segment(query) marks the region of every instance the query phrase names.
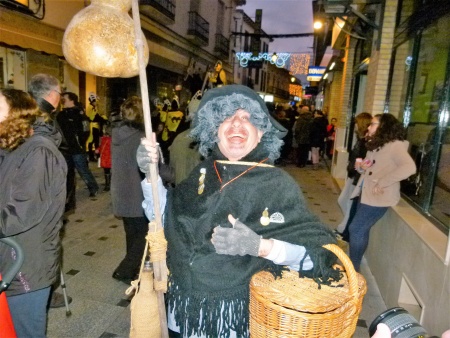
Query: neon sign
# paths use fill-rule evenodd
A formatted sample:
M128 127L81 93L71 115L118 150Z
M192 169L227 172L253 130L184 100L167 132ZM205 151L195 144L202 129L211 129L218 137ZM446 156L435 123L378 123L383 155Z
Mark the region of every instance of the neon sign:
M259 53L258 56L253 56L252 52L236 52L236 57L240 62L241 67L247 67L249 61L268 61L272 64L275 64L279 68L284 68L288 59L292 55L289 53Z

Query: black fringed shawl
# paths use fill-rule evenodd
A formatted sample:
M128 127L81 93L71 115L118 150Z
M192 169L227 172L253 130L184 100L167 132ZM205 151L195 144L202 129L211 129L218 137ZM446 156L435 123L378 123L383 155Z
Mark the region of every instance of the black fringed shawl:
M237 337L248 337L249 309L249 280L258 271L267 270L279 276L283 268L266 259L248 256L217 255L211 241L212 229L217 226L230 227L227 217L230 213L266 239L272 238L304 246L314 263L313 270L300 272L302 276L314 278L320 285L340 278L339 273L330 268L337 258L321 246L335 241L333 234L307 208L303 196L296 183L286 172L274 167L256 167L228 185L220 192L220 183L214 168L214 160L224 160L223 155L216 149L211 156L194 169L188 178L169 193L165 232L168 243L168 266L170 271L168 297L170 307L175 310L175 318L183 336L202 335L209 337L229 337L229 329L236 331ZM247 169L248 165L217 163L216 165L224 184ZM266 207L270 215L279 211L284 217L285 223L271 223L267 226L261 226L260 219ZM259 162L264 159L265 151L259 146L241 161ZM206 169L205 187L202 195L197 194L201 167Z

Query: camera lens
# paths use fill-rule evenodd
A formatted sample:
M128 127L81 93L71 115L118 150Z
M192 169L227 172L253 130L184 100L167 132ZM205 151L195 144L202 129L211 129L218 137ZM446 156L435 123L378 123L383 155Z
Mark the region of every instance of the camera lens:
M427 333L423 327L419 324L415 318L411 315L403 308L399 307L395 307L387 310L378 316L372 323L369 328L369 332L370 336L373 336L377 329L377 325L381 323L385 324L391 329L391 338L417 338L426 337Z

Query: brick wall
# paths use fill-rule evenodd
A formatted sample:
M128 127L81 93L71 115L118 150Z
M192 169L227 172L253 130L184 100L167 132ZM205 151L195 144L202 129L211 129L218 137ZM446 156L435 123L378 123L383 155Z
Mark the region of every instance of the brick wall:
M347 116L351 115L351 104L349 107L349 101L352 94L351 91L352 89L353 71L355 64L355 55L356 39L351 39L351 37L347 36L346 44L345 47L344 66L342 74L341 97L340 115L338 119L338 126L344 128L346 127Z
M386 0L385 4L383 24L380 32L378 32L378 39L380 39L380 47L377 51L375 47L370 58L370 63L368 69L368 75L364 106L364 110L374 114L378 114L384 112L389 73L393 44L397 10L398 6L398 0Z

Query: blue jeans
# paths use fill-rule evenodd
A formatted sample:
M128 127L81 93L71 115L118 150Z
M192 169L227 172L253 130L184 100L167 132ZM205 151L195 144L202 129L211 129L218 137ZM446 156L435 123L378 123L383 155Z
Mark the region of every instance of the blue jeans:
M46 338L46 332L47 308L51 287L50 286L43 289L19 295L7 297L9 307L16 333L18 338L24 338L28 337L39 338Z
M88 188L91 193L96 192L97 192L99 188L97 183L93 175L88 166L87 157L85 154L73 154L72 157L75 167L77 171L83 180L86 184Z
M356 208L356 212L349 226L349 248L350 258L356 271L359 271L362 258L368 246L370 229L387 211L388 207L378 207L362 204L358 199Z

